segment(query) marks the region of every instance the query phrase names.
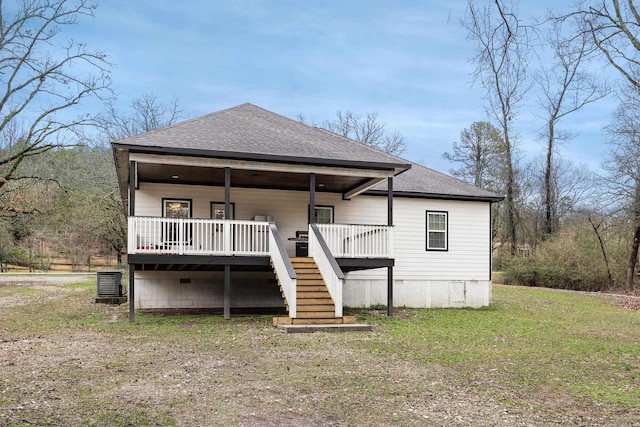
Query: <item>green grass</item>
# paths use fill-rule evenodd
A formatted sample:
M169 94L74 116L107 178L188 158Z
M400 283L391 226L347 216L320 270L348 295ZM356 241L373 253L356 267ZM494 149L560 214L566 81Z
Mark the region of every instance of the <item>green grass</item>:
M60 298L41 298L40 289L1 289L7 294L25 297L25 305L0 308L0 335L14 355L25 354L26 369L17 358L2 361L4 379L0 376L0 409L27 405L9 425L20 425L21 419L37 425L91 425L179 425L187 414L197 410L216 411L216 425L270 423L272 416L286 424L321 423L325 416L345 425L420 425L426 419L402 409L410 404L419 409L434 396L446 395L454 387L473 392L527 414L549 413L549 423L568 411L587 421L597 413L624 414L640 412L640 313L611 305L609 300L584 294L533 288L494 285L494 303L484 309L397 309L395 317L387 318L382 310L345 310L374 325L373 333L285 335L272 328L270 316L223 319L219 316L136 314L136 324L128 323L126 308L95 304L95 280L63 286ZM46 411L27 407L35 390L46 392L44 400L60 397L66 406L52 405ZM429 418L434 424L447 425L448 419ZM630 419L606 418L612 426ZM549 409L551 400L567 403Z
M541 289L506 286L494 286L494 302L488 309L466 309L402 310L401 317L387 318L372 315L367 311L356 311L364 320L378 324L386 338L369 344L373 350L392 353L402 358L437 364L453 368L467 379L481 384L492 378L507 387L522 387L529 390L552 393L557 390L593 398L602 403L612 403L640 410L640 313L611 305L608 300L587 295Z

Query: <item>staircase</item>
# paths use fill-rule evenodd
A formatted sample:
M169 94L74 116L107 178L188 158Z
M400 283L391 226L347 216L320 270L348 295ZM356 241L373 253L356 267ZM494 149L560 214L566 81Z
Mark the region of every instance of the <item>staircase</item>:
M297 278L296 299L296 318L292 319L287 317L274 318L274 324L312 325L333 324L355 323L355 319L348 316L337 318L335 315L335 305L330 295L320 272L313 258L309 257L297 257L289 259L296 273Z
M313 258L309 257L297 257L291 259L291 263L296 273L297 279L297 314L296 319L293 319L293 324L342 323L341 319L335 318L335 306L325 284L321 274Z

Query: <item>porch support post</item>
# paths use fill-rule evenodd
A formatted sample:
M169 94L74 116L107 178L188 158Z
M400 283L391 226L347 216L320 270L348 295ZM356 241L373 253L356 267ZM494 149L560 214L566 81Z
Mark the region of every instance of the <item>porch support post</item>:
M230 185L231 177L231 171L230 167L225 167L225 219L231 219L231 213L230 195L231 183Z
M387 302L387 312L388 316L393 316L393 266L389 266L387 269L387 291L388 295ZM387 205L388 226L393 226L393 177L388 177L388 194Z
M137 178L136 173L137 169L135 161L131 161L129 171L129 216L135 216L135 191Z
M129 309L129 320L132 324L135 320L135 296L134 292L135 274L135 266L129 262L128 267L128 287ZM135 161L131 161L129 171L129 216L135 216L135 191L137 178L136 173L137 168Z
M129 264L128 273L129 271L128 286L129 310L129 322L134 324L135 318L135 309L134 294L135 272L135 267L133 264Z
M230 319L231 315L230 313L231 295L231 281L230 264L226 264L224 270L224 319Z
M309 201L309 224L315 223L315 195L316 179L315 173L310 173L310 178Z

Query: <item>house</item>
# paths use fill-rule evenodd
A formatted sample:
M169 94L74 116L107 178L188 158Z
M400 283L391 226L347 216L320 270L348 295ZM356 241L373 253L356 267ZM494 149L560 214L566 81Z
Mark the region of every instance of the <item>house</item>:
M502 197L448 176L318 128L311 127L248 103L113 143L120 192L128 213L128 250L130 318L133 322L135 309L220 309L225 317L251 309L286 308L292 323L341 323L343 306L362 307L385 304L391 314L393 306L426 307L479 307L489 305L491 292L491 205Z

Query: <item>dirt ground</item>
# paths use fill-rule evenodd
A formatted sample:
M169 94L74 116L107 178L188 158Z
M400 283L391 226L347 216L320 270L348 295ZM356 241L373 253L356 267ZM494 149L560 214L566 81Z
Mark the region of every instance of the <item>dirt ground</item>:
M284 334L271 326L269 319L200 322L201 318L186 320L131 325L125 321L128 307L94 304L86 287L59 286L87 277L1 281L0 285L31 289L0 295L0 425L44 425L135 426L140 425L219 426L458 426L481 425L510 426L591 426L640 425L640 414L554 395L540 396L529 390L512 390L508 385L465 381L460 373L435 364L420 364L375 349L375 341L384 340L383 331L343 334ZM20 305L22 310L7 310Z

